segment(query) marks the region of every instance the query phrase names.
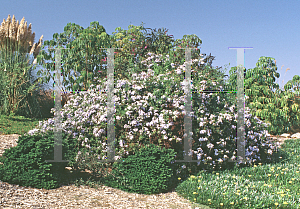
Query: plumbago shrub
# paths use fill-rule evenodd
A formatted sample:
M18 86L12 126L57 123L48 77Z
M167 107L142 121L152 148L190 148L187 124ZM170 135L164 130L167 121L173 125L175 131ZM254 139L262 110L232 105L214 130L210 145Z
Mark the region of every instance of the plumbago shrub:
M184 100L184 74L181 75L184 65L173 71L176 66L167 59L163 62L156 59L155 62L161 62L161 64L149 64L147 73L143 72L139 75L132 73L132 81L118 80L114 91L115 113L116 117L115 126L115 160L125 159L147 144L155 144L162 147L171 148L178 153L174 159L179 160L183 159L183 148ZM199 92L192 95L192 102L193 154L193 160L200 160L198 166L208 169L213 166L217 170L235 164L227 162L228 159L235 159L236 149L236 124L237 115L234 111L233 98L229 99L224 93L219 95L212 93L208 94ZM71 134L78 140L79 151L73 165L83 169L89 169L97 173L101 167L112 164L96 162L93 166L89 162L105 159L107 146L106 142L107 116L107 96L98 91L107 88L107 78L102 81L98 80L100 84L94 88L93 84L90 88L99 92L79 92L80 96L74 95L62 109L62 127L64 132ZM245 129L246 155L247 165L256 162L271 162L275 146L265 138L268 131L264 130L266 126L257 117L253 118L246 107L245 113L246 123ZM197 64L198 60L192 60L193 83L191 87L196 90L211 90L208 84L218 85L223 80L216 70L207 68L201 69ZM40 128L30 134L52 130L54 126L53 120L49 119L48 121L40 122ZM197 169L190 163L174 163L173 167L179 174L184 168ZM156 55L150 54L145 62L150 62ZM82 159L83 165L76 164ZM166 57L158 56L161 60Z

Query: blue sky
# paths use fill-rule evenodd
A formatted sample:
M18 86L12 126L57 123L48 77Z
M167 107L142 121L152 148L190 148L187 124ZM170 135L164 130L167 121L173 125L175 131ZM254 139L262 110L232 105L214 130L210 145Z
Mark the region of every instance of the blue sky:
M254 68L259 58L263 56L276 58L279 76L275 82L279 84L280 88L300 72L300 44L299 39L300 29L299 14L300 1L292 0L286 1L272 0L255 1L233 0L220 1L212 0L208 1L194 0L185 1L181 0L154 0L150 1L136 0L89 0L85 1L79 0L54 0L48 1L42 0L18 1L10 0L1 3L0 12L2 19L15 15L16 20L20 21L24 16L27 24L32 23L32 31L36 33L35 44L43 34L43 41L52 40L54 33L63 33L66 25L71 22L86 28L94 21L98 21L110 36L118 26L127 31L129 25L139 26L143 22L145 28L164 28L168 29L167 35L173 35L175 40L180 39L185 35L195 34L202 40L201 53L210 54L216 57L211 65L224 67L230 63L226 74L229 75L229 69L237 64L237 51L227 47L254 47L245 51L245 69ZM53 79L46 88L52 88Z

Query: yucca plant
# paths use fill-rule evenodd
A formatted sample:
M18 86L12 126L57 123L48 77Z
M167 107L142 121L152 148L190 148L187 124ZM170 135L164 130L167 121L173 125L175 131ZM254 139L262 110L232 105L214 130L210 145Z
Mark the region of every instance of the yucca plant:
M0 88L0 94L1 114L8 115L10 114L15 115L22 115L28 117L42 117L36 96L36 91L41 78L34 81L32 85L30 81L31 77L31 72L36 69L31 65L36 63L36 60L30 64L29 55L33 53L34 58L36 58L39 52L42 42L42 35L38 43L33 44L35 36L35 32L31 33L31 22L28 28L24 16L19 25L19 21L16 22L14 15L13 16L12 22L9 14L7 20L4 19L0 27L0 51L1 49L0 58L0 77L1 81Z

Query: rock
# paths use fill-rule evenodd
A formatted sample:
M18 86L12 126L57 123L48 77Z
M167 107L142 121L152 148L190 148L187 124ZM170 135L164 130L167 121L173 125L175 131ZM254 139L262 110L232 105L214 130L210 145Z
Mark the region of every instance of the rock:
M300 138L300 133L296 133L291 135L292 134L283 133L285 134L279 135L281 136L276 136L268 134L267 135L268 137L272 137L273 139L273 137L288 138Z
M300 133L295 133L297 134L294 134L290 137L293 138L300 138Z
M287 138L290 137L290 134L284 133L286 134L284 134L280 135Z
M64 107L64 106L67 102L68 100L69 102L71 95L72 97L72 93L68 92L70 93L61 93L61 104L62 106L60 107ZM49 98L50 96L51 101L54 101L54 97L52 96L53 92L52 88L51 90L47 90L48 96ZM54 106L54 104L53 104L51 108L55 107Z
M270 141L275 141L275 144L279 147L277 148L281 148L281 146L284 142L285 140L290 139L296 139L300 138L300 134L299 132L291 135L286 133L285 133L279 136L276 136L268 134L267 133L267 137L270 138Z

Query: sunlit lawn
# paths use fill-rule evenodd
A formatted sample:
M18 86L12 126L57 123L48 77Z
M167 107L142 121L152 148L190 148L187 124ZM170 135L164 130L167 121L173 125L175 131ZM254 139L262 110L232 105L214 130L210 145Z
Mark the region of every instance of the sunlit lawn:
M300 139L295 140L286 140L281 149L287 152L288 157L283 159L280 163L254 165L254 166L246 168L236 168L233 170L227 170L219 172L215 172L211 173L202 171L196 176L192 176L178 186L176 190L179 195L193 202L215 208L291 208L300 208L300 181L299 183L300 175L299 151ZM37 127L39 120L34 120L21 117L16 117L0 116L0 133L5 134L17 134L21 135Z
M22 135L33 129L37 127L39 123L39 121L46 120L44 119L36 119L26 118L22 116L10 116L0 115L0 134L17 134Z

